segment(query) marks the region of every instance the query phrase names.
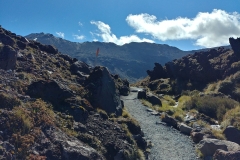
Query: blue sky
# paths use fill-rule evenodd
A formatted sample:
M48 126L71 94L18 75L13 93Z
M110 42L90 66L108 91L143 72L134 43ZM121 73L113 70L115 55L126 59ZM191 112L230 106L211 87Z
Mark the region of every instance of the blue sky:
M0 0L0 25L6 29L23 36L33 33L40 33L38 32L50 33L56 36L72 41L79 42L90 41L113 42L120 45L134 41L139 42L144 41L175 46L183 50L189 50L224 45L228 45L228 37L240 37L240 0L223 0L219 1L215 0L203 0L199 1L189 0L170 0L166 1L160 0L126 0L122 1L118 0L70 0L66 1L62 0Z

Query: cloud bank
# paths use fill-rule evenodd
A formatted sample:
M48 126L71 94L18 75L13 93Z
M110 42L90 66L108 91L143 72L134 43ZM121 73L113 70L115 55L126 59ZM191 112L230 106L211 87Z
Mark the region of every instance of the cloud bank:
M116 44L121 45L132 42L148 42L152 43L155 41L148 39L144 38L142 39L135 35L126 36L122 36L118 38L111 32L111 29L109 25L104 23L100 21L91 21L90 23L97 26L99 30L99 33L96 33L94 34L102 38L104 42L112 42Z
M126 20L129 25L134 28L137 33L143 33L151 35L155 39L163 41L170 40L176 40L191 39L195 40L195 45L206 47L213 47L218 46L225 45L229 44L228 39L230 37L235 37L240 36L240 15L236 12L231 13L227 13L226 11L214 9L211 13L207 12L200 12L192 19L179 17L175 19L169 20L165 20L157 21L157 16L151 15L144 13L136 15L131 15L127 16ZM112 32L110 32L110 26L98 25L100 30L105 31L104 38L114 38L113 36L107 37L105 36Z
M57 36L62 37L60 38L64 38L64 33L62 32L56 32Z

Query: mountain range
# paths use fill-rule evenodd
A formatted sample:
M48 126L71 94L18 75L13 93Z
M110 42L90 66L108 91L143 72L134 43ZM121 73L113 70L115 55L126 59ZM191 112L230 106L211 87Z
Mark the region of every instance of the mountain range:
M153 68L155 61L163 65L171 60L178 59L186 55L195 53L195 51L183 51L175 47L164 44L147 43L147 42L138 43L134 42L120 46L113 43L95 42L87 42L81 43L73 42L60 38L56 37L52 34L40 33L33 33L26 36L24 36L28 39L37 41L43 44L52 45L56 47L61 53L67 54L71 56L92 66L101 65L107 67L111 73L120 75L123 78L127 79L131 82L134 82L147 76L146 69ZM98 47L100 50L98 57L96 57L96 51Z

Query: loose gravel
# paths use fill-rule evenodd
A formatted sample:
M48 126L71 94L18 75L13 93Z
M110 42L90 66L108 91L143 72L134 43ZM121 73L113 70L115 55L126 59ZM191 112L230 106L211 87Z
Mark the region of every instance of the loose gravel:
M173 128L164 125L157 122L161 122L159 116L155 116L148 112L146 107L137 99L137 92L134 91L139 88L130 88L135 92L130 92L129 96L122 96L122 99L126 108L131 115L138 121L147 140L149 140L153 143L153 147L152 147L148 158L151 160L194 160L198 159L195 149L194 144L188 136L182 134L177 130Z

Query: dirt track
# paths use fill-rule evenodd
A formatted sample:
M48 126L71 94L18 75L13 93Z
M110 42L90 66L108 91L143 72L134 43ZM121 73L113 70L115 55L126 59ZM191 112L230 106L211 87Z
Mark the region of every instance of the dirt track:
M151 113L146 110L147 109L137 98L137 94L136 90L140 89L138 88L131 88L131 93L127 96L123 96L122 99L126 108L131 115L138 121L143 131L146 138L152 142L154 146L151 148L151 152L149 156L149 160L194 160L198 159L195 150L193 143L189 137L180 133L179 131L170 127L157 123L155 122L159 122L161 121L159 117L160 116L156 116L149 114Z

